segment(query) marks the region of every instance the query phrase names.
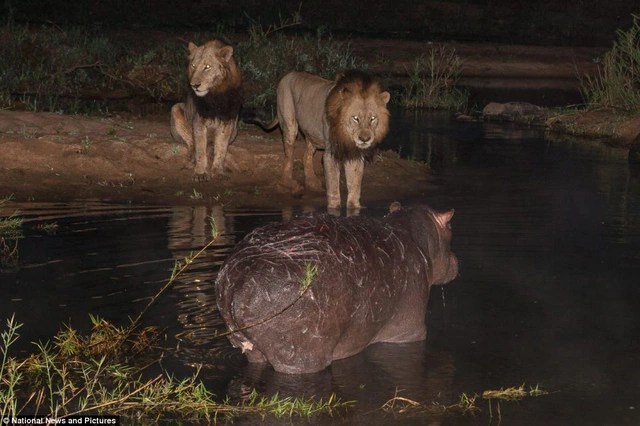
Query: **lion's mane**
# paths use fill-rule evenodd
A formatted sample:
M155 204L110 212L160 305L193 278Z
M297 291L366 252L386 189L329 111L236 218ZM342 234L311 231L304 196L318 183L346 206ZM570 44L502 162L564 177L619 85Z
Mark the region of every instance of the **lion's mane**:
M348 70L337 79L336 84L329 94L325 104L327 120L329 125L330 137L328 141L330 151L337 160L342 161L370 157L375 147L384 137L388 132L390 115L385 103L380 99L383 89L379 80L365 72L357 70ZM349 112L349 105L358 98L365 100L372 100L377 109L376 114L379 120L375 135L374 143L368 149L362 150L357 147L347 129L346 124L351 117L345 117Z

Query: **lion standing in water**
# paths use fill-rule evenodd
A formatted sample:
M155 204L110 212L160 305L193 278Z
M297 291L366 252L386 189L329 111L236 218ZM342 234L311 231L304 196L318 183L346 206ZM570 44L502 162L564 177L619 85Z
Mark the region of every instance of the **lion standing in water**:
M188 43L189 57L188 73L190 88L186 103L178 103L173 106L171 112L171 134L177 142L185 143L193 154L195 165L194 181L206 181L212 176L224 174L224 164L228 146L236 138L238 115L242 102L241 91L241 75L233 55L233 47L215 38L199 47L192 42ZM214 145L213 161L210 168L207 144L211 132Z
M365 159L388 132L390 115L386 106L390 99L390 94L382 89L379 81L363 71L350 70L338 77L335 82L304 72L291 72L282 78L277 87L277 117L269 124L257 123L267 130L273 129L279 124L282 132L285 155L281 185L293 191L300 191L300 186L293 178L293 160L294 146L298 131L302 132L306 141L306 149L303 162L304 166L305 186L310 189L321 191L323 186L313 170L313 155L317 149L324 149L323 159L328 209L339 209L341 205L340 188L340 168L344 165L347 189L347 209L360 209L360 196Z

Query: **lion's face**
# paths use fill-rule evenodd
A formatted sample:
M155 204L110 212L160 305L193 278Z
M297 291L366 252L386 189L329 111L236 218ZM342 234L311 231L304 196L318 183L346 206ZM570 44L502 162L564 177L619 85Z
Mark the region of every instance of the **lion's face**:
M205 97L208 93L222 91L228 88L231 79L235 78L235 74L239 75L235 70L236 66L233 56L233 48L218 40L211 40L200 47L190 42L188 46L189 52L189 66L188 73L190 86L196 95L200 97Z
M387 106L390 99L390 93L382 90L378 81L363 73L351 72L339 79L335 88L327 99L327 116L332 136L332 151L340 160L360 155L358 152L368 150L380 142L388 134L390 116Z
M388 120L389 116L386 106L389 100L389 92L377 92L371 94L365 98L358 96L351 96L346 98L341 121L344 128L344 132L349 135L350 139L357 148L363 150L369 149L386 135L388 128Z

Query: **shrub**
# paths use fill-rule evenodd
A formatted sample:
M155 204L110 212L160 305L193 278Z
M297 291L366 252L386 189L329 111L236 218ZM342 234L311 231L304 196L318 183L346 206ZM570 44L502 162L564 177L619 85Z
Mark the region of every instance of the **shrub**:
M352 55L350 43L346 41L337 41L330 35L325 35L323 30L319 29L314 36L310 35L289 37L271 27L265 29L260 24L255 24L250 27L248 40L238 44L237 55L239 64L242 70L246 96L245 106L262 107L275 104L277 81L290 71L304 71L316 74L329 79L334 79L338 72L351 68L366 68L366 64Z
M628 112L640 112L640 16L634 14L631 28L626 31L617 30L617 40L613 42L613 47L605 54L595 76L586 76L581 79L581 90L590 107L611 107L621 109Z
M413 70L408 71L410 80L405 92L401 97L401 105L407 108L426 108L456 110L465 109L469 95L455 86L461 74L463 64L460 58L453 49L443 46L431 48L429 53L423 55L416 59Z

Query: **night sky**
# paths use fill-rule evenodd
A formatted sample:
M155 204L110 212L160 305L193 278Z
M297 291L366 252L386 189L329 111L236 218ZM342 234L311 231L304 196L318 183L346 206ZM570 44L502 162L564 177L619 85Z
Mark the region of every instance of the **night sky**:
M632 13L640 13L640 5L637 0L583 0L567 1L545 0L532 1L520 0L447 0L434 1L398 0L368 1L360 0L286 1L232 0L222 1L186 0L175 2L152 0L6 0L1 7L3 22L89 26L107 29L146 29L180 31L241 31L253 22L258 22L264 25L277 24L299 12L302 22L294 31L315 31L321 27L337 34L370 35L381 37L468 41L488 41L542 45L608 45L615 37L616 29L629 27Z

